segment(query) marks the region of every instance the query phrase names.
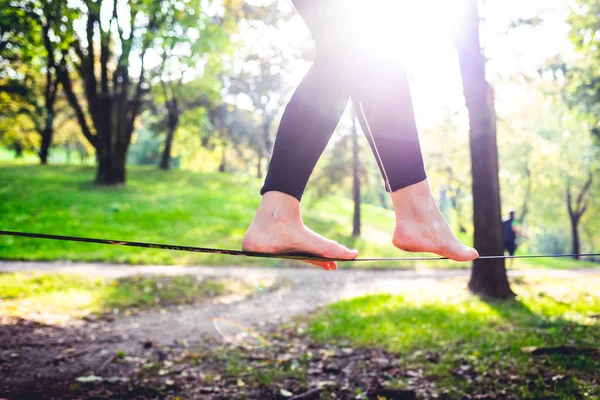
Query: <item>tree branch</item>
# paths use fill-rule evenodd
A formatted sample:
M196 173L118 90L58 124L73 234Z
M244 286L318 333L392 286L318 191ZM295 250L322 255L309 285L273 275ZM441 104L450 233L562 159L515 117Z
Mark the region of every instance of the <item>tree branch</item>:
M588 205L588 204L584 204L583 208L579 211L579 217L584 216L582 215L586 212Z
M587 192L590 188L592 183L592 176L591 171L588 176L588 178L578 197L577 202L577 209L579 209Z
M570 216L573 217L574 213L573 212L571 201L572 203L572 198L570 186L570 182L569 181L567 188L566 201L567 199L568 211Z
M119 37L120 42L123 43L124 39L123 35L123 31L121 27L118 15L117 8L117 0L113 0L113 14L112 18L115 19L117 28L117 32Z
M72 85L64 57L63 58L57 72L58 79L61 83L70 104L74 110L83 134L90 143L96 148L98 144L97 137L91 133L81 106L73 90Z
M94 5L90 1L86 1L86 5L88 10L88 15L86 27L86 32L88 45L87 52L87 57L85 61L87 63L87 67L85 70L85 83L86 95L89 101L95 98L97 94L97 83L94 66L95 60L94 40L93 38L95 22L97 21L97 16L95 12L92 8Z
M85 59L86 57L83 52L81 46L80 40L77 36L71 44L71 47L75 52L80 60L80 64L75 64L75 68L76 68L79 74L82 79L85 79L86 62Z

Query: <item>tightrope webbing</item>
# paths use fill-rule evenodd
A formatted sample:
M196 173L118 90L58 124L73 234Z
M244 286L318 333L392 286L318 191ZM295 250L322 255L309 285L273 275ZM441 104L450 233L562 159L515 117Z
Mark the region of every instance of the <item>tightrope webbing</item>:
M356 262L379 261L426 261L447 260L447 258L441 257L409 257L387 258L358 258L351 260L347 260L335 258L326 258L308 254L297 253L291 254L276 254L224 249L220 249L164 244L104 239L58 235L0 230L0 235L54 240L116 245L134 247L161 249L179 251L252 257L264 258L319 261ZM549 258L572 257L576 256L583 257L600 257L600 253L586 253L582 254L554 254L532 255L504 256L480 256L479 259L510 259L533 258Z
M373 135L367 120L365 112L361 101L357 101L354 105L356 113L358 119L362 129L375 157L377 163L384 181L386 191L390 194L392 191L388 176L374 139ZM355 100L353 97L353 103Z

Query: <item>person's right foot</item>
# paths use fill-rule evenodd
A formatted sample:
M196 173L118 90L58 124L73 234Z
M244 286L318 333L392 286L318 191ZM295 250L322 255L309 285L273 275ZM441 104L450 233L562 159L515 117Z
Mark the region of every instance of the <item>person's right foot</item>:
M272 254L303 253L329 258L337 258L350 260L356 258L359 253L355 250L350 250L345 247L314 232L305 226L301 218L299 201L293 197L280 192L268 192L263 195L261 203L252 222L245 235L242 244L242 250L247 251L260 252ZM305 261L311 264L320 266L327 270L337 270L337 262Z
M396 224L393 236L393 244L402 250L414 252L429 252L457 261L469 261L479 257L478 252L474 249L466 246L456 237L435 203L427 180L421 182L396 191L391 194L396 216Z

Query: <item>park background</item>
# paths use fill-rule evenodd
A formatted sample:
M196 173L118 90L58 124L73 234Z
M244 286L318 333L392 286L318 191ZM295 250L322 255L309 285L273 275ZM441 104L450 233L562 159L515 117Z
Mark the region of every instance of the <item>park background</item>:
M221 248L238 249L260 199L259 190L269 162L278 122L287 100L310 66L315 44L290 2L276 1L16 1L2 0L0 34L0 229L16 231ZM394 12L376 14L388 33L371 38L383 56L401 54L406 61L427 172L438 205L459 237L485 254L502 254L500 219L514 208L518 227L528 237L519 239L518 254L598 253L600 246L600 126L598 5L590 1L432 1L390 3ZM375 376L383 387L414 389L422 396L486 396L507 389L498 397L600 396L595 370L599 368L597 349L600 297L597 273L600 257L518 259L508 280L504 260L475 262L469 288L484 297L471 296L464 291L471 265L444 261L341 264L347 277L361 269L374 281L382 269L400 270L399 274L443 269L437 280L417 285L419 291L373 285L374 295L343 301L300 318L304 328L269 327L262 335L291 335L300 342L356 348L402 354L402 367ZM159 311L179 313L179 307L205 307L208 301L234 294L245 299L276 294L305 281L267 271L251 282L231 272L207 277L192 266L242 266L303 271L297 262L105 246L0 236L0 252L4 273L0 277L0 306L4 336L28 337L30 322L63 329L65 337L76 324L110 324L107 315L148 317ZM365 257L411 256L392 247L393 212L375 161L350 106L310 180L303 204L304 222L315 231L356 249ZM318 395L342 390L319 382L340 378L340 371L313 379L307 371L322 360L305 352L277 367L252 364L255 345L247 355L225 347L219 355L195 357L196 367L206 359L237 360L240 370L220 372L218 363L204 367L217 369L196 382L233 391L265 390L263 397L301 393L322 386ZM107 390L106 378L86 383L75 378L104 376L92 355L76 369L40 374L77 385L73 393L131 390L145 385L131 379ZM191 266L174 277L158 273L145 276L85 276L92 262L129 268L146 265ZM190 387L161 361L143 371L154 375L147 387L165 395L190 394ZM2 357L15 365L14 381L0 390L23 390L34 361L10 357L13 349L3 348ZM129 379L120 367L130 355L120 343L109 351L116 359L98 365ZM364 396L377 390L362 376L345 389ZM38 272L49 266L75 266L66 274ZM264 311L249 326L260 322L274 325L277 320ZM241 378L243 382L208 379L221 375ZM546 348L536 357L522 348ZM315 301L315 308L339 298ZM231 322L231 337L241 336ZM498 303L490 298L514 299Z

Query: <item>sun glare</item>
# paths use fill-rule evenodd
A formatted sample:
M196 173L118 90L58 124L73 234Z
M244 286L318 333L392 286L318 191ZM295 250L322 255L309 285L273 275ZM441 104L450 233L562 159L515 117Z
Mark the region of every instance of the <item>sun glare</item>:
M427 125L435 122L441 109L461 107L462 95L458 65L452 41L452 35L460 15L460 4L465 0L430 0L426 1L404 0L348 0L348 6L340 11L331 25L332 30L338 29L341 20L348 24L343 30L350 29L354 40L360 40L372 50L371 54L381 62L393 62L400 59L407 69L410 77L418 124ZM290 43L296 46L300 46L307 33L306 26L299 18L288 25ZM290 77L291 86L297 85L307 69L300 68L297 73Z
M402 53L404 58L422 57L446 50L448 46L452 46L451 39L453 26L456 14L456 2L445 0L413 1L408 0L360 0L354 8L352 22L370 45L375 47L379 53L393 56L397 53Z

